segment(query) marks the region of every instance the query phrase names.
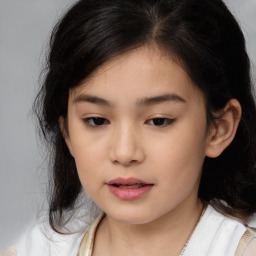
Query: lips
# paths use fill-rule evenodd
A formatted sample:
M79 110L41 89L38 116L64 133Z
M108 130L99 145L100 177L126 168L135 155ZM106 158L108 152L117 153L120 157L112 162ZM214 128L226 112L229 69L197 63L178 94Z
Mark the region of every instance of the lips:
M132 200L136 199L140 197L150 190L153 186L153 184L148 183L144 181L134 178L118 178L108 182L107 184L110 190L110 192L118 198L124 200Z
M112 180L107 183L109 185L128 185L126 186L131 185L137 184L146 185L150 183L148 183L143 181L136 178L132 178L132 177L130 178L117 178Z
M135 184L128 185L126 184L127 185L117 184L113 184L113 186L120 188L127 188L125 189L132 188L130 189L135 188L139 188L145 186L145 184L137 183Z

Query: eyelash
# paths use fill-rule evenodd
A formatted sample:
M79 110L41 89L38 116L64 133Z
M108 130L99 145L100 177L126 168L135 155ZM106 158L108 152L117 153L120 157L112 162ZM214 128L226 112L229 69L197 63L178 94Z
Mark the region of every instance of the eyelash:
M157 118L153 118L146 121L145 123L148 124L158 127L165 127L172 124L175 120L176 119L165 118L159 117ZM99 127L110 123L107 119L99 117L90 117L88 118L83 119L83 120L86 125L90 127ZM97 123L98 121L98 125Z
M157 117L159 118L154 118L150 119L147 121L145 122L148 123L153 122L153 124L150 124L158 127L160 126L161 127L165 127L172 124L175 120L175 119L166 118L162 117Z
M91 117L83 119L84 122L87 126L92 127L97 127L105 125L110 123L107 119L99 117ZM98 121L101 124L97 124ZM96 120L96 124L95 122Z

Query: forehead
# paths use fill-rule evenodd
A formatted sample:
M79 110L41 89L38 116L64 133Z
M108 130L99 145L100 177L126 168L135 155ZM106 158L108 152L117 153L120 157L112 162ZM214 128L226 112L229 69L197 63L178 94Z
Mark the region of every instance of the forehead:
M130 51L115 57L101 66L96 70L78 86L70 90L70 98L74 100L82 94L95 94L101 97L108 97L116 100L129 99L133 100L149 96L169 93L179 95L186 99L190 99L194 97L198 99L202 99L202 93L192 81L184 69L169 55L160 50L156 47L142 47Z

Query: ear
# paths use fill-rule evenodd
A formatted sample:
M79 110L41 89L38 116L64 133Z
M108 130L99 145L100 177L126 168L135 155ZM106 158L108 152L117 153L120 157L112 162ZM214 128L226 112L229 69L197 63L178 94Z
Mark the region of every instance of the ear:
M63 137L65 141L71 155L73 156L73 150L68 131L67 125L65 120L63 116L59 117L59 126Z
M241 117L242 111L240 103L235 99L230 99L227 103L221 112L216 115L216 119L215 124L210 129L207 147L206 150L206 156L213 158L218 157L230 144L233 140L235 136Z

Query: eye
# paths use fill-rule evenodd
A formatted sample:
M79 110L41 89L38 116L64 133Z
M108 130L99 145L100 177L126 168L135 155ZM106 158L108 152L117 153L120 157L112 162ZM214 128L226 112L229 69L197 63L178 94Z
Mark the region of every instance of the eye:
M99 117L88 117L90 118L86 118L82 120L86 123L86 125L93 127L102 126L106 124L109 124L109 121L107 119Z
M164 118L153 118L149 120L145 123L155 126L166 126L172 124L175 120L176 119Z

